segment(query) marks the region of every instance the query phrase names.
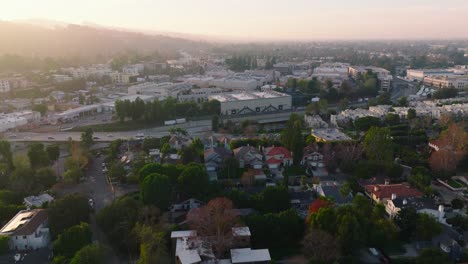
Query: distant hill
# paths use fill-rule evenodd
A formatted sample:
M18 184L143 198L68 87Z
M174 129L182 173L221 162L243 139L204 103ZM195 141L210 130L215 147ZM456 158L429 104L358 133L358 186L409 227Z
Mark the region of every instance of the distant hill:
M71 24L52 27L47 27L25 23L0 21L0 55L5 54L16 54L24 56L55 57L68 57L72 56L93 57L100 55L105 57L126 50L135 50L143 53L147 52L172 53L177 50L182 49L195 49L203 47L207 45L206 43L179 38L160 35L151 35L140 33L99 27L75 25Z

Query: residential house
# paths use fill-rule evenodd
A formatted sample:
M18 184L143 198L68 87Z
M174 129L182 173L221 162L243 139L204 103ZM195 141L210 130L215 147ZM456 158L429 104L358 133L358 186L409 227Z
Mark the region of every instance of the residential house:
M406 183L401 184L395 184L373 185L365 185L365 191L368 196L376 202L383 203L388 200L394 198L399 197L403 198L418 197L422 197L423 193Z
M343 196L340 192L340 188L343 184L335 181L321 181L320 184L316 185L315 188L318 195L321 196L325 197L332 198L335 204L338 205L342 205L347 204L352 202L353 198L353 196L351 192Z
M232 244L228 250L230 256L223 259L217 259L214 254L211 239L208 237L199 236L195 230L179 231L174 231L171 233L171 237L175 251L175 264L182 264L209 263L224 263L228 264L241 263L271 263L271 257L268 249L252 249L249 247L251 234L249 227L234 227L232 230Z
M48 214L46 209L35 209L31 210L20 210L0 231L0 236L10 236L9 247L12 250L33 250L47 247L50 242L50 237L48 225Z
M37 196L33 196L25 197L24 200L24 204L29 208L35 207L37 208L43 206L44 204L52 202L54 199L52 196L46 193L44 193Z
M267 179L263 171L263 156L257 148L250 146L243 146L233 150L234 155L236 159L238 159L240 168L250 168L254 169L254 175L256 180L262 180Z
M193 209L199 208L203 206L204 204L202 201L192 198L189 199L179 203L173 204L169 207L171 221L177 223L184 222L187 214L188 213Z
M320 176L325 176L328 174L325 168L324 160L324 156L319 151L317 144L310 144L303 149L303 156L301 161L301 165L305 166L306 170L306 171L309 175Z
M284 147L278 147L272 146L274 147L269 147L264 149L266 163L270 171L272 176L276 178L283 178L282 171L283 166L285 166L293 165L293 159L292 155L290 151Z
M192 139L186 136L180 135L172 135L169 140L169 142L168 142L171 148L178 150L182 149L183 147L187 147L192 143Z
M216 180L217 180L218 173L222 167L223 163L226 158L232 157L232 152L229 150L223 147L213 147L215 148L210 148L206 150L205 149L204 156L205 165L208 175L209 173L210 179L211 181Z
M440 223L445 223L444 214L445 216L444 207L445 206L441 205L437 206L433 199L420 197L407 197L405 198L401 197L397 197L395 193L392 198L387 200L384 204L385 205L385 209L390 218L394 218L403 208L414 208L417 212L421 213L425 213L431 215L437 219Z

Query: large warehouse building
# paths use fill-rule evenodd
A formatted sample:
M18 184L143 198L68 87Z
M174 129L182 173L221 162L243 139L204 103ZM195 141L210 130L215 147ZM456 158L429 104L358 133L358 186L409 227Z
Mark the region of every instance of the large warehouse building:
M210 96L210 100L216 100L220 102L221 106L221 115L243 115L257 113L290 110L292 105L292 99L290 95L285 94L273 91L266 92L247 92L231 94L216 95Z

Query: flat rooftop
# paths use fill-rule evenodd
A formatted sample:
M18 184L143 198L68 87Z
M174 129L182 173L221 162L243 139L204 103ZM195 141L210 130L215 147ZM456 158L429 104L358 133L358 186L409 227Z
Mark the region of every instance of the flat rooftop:
M249 92L237 93L229 94L217 95L211 96L211 99L217 100L221 102L232 101L237 101L254 100L263 99L274 98L285 97L289 97L289 95L273 91L269 91L265 92Z
M253 250L250 248L243 248L241 249L231 249L231 260L233 264L236 263L247 263L264 262L271 261L271 257L268 249L263 249Z
M321 139L325 141L340 141L351 140L351 138L339 130L335 128L326 128L324 129L313 129L311 133L312 135Z

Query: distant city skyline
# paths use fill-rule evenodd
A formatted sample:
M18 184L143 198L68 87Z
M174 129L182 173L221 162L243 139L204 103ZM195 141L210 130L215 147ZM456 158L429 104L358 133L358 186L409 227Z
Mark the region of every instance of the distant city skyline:
M16 0L0 4L0 20L17 20L44 19L76 24L93 23L100 25L138 30L170 32L210 36L236 40L283 40L290 41L299 40L348 39L462 38L468 38L468 0L398 0L386 1L364 0L355 1L339 0L320 1L316 0L294 0L290 1L266 0L249 1L245 0L173 0L169 1L157 0L88 0L74 1L52 0Z

